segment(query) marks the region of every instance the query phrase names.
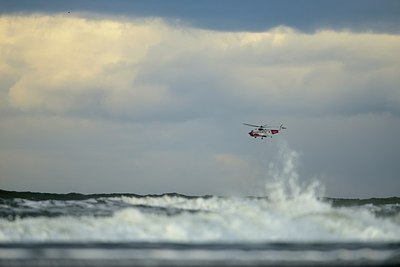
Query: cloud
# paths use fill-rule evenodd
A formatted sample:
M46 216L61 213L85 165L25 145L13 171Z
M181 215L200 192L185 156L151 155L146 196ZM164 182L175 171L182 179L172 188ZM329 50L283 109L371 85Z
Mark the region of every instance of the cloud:
M245 160L240 158L236 155L228 154L218 154L214 157L217 162L227 166L230 167L244 167L248 166L248 162Z
M147 19L114 18L78 15L34 15L25 16L0 16L0 153L1 187L13 190L112 192L160 193L173 191L190 194L222 194L231 193L254 194L256 188L264 188L269 163L276 155L278 140L285 139L300 154L299 174L302 181L317 176L325 179L329 196L373 196L397 193L398 153L396 146L399 133L400 105L399 85L400 59L397 55L400 47L400 36L393 34L323 30L309 34L282 26L259 32L238 32L203 30L155 18ZM272 140L256 140L249 138L241 122L278 124L283 122L289 129Z
M126 94L127 88L131 88L137 71L135 66L145 55L149 45L157 42L159 35L157 28L159 23L154 20L151 28L146 22L139 24L108 21L89 21L83 18L67 18L60 16L33 16L29 17L2 17L1 22L3 31L1 47L7 52L2 55L5 68L10 69L15 78L13 85L9 89L9 100L12 107L24 110L45 110L59 112L84 109L92 104L101 105L107 108L107 101L112 101L115 94ZM151 95L147 93L134 95L134 100L140 102L141 96L154 102ZM98 103L92 103L94 99L98 99Z
M98 111L102 113L139 119L188 114L195 116L225 116L228 109L292 113L329 114L354 114L366 112L386 112L399 113L400 99L397 86L400 82L398 75L400 59L395 55L400 47L400 36L384 34L323 31L310 34L301 33L285 26L258 33L209 31L168 24L160 19L138 20L124 20L90 19L82 17L32 15L28 16L4 16L0 18L2 61L0 68L2 90L8 92L7 103L9 107L25 111L76 112Z

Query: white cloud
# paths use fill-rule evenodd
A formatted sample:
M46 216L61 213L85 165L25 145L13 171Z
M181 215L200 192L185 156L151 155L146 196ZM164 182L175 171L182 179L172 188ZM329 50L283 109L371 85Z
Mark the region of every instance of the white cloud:
M241 110L264 104L271 109L300 113L354 113L374 111L399 113L400 99L398 91L400 58L396 55L400 47L400 37L396 35L324 31L308 34L301 33L286 27L281 27L258 33L208 31L167 24L160 20L100 20L75 17L33 15L24 17L14 16L3 16L0 20L0 30L1 66L2 88L8 92L8 102L11 107L28 111L32 110L62 112L91 109L95 108L114 115L140 117L144 114L158 116L165 114L176 115L180 113L201 113L207 101L213 105L205 114L211 113L215 116L227 109L235 108Z

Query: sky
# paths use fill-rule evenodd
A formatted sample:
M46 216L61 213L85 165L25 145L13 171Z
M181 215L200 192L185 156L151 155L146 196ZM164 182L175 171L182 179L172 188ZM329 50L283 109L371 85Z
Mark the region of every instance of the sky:
M357 198L400 196L399 162L400 146L400 1L207 1L180 1L174 0L120 1L6 1L0 0L0 189L19 191L101 193L121 192L143 194L174 192L192 195L263 195L278 168L283 176L290 163L301 187L318 180L325 196ZM254 124L285 125L288 129L271 139L253 139L247 134L251 129L242 122Z

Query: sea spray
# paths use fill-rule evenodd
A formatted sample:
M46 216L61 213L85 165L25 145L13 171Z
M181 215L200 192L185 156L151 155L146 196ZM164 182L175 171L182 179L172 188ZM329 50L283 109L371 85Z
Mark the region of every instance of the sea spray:
M364 207L333 207L329 201L323 200L325 190L322 184L318 180L306 181L300 182L301 178L297 171L299 159L299 154L296 150L291 149L286 141L280 141L278 145L279 149L275 159L268 164L267 178L265 184L265 194L268 200L264 206L267 213L273 214L280 222L305 233L309 230L310 225L312 229L305 240L303 235L299 236L299 241L310 241L317 242L321 240L328 240L335 241L344 239L349 241L360 240L391 240L395 238L391 233L399 233L399 223L395 221L396 217L394 215L392 223L387 220L381 222L381 218L377 218L371 210ZM286 239L281 235L282 240ZM298 236L295 232L293 236Z
M290 202L290 205L297 204L299 201L316 202L314 203L323 204L317 199L324 194L324 187L315 179L310 182L306 181L302 183L300 181L300 176L297 171L299 159L299 154L296 150L291 149L286 141L279 141L279 150L274 160L268 164L267 179L265 182L265 193L270 201L274 203L281 203Z

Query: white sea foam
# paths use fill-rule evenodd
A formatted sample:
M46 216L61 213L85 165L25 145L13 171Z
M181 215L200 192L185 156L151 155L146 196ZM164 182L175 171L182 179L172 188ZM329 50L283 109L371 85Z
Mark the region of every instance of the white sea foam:
M116 212L110 217L97 217L87 216L75 217L69 216L52 218L44 217L18 219L14 221L0 220L0 241L141 241L167 241L194 242L217 241L290 241L380 241L399 240L400 234L400 226L393 221L383 218L377 218L367 210L350 208L333 208L323 202L319 206L313 202L311 208L304 199L297 204L294 198L287 203L283 202L278 203L255 199L227 198L211 198L204 200L205 204L193 203L189 204L193 209L196 205L201 211L208 207L208 212L183 212L173 215L168 215L164 213L143 211L135 208L128 208ZM157 204L162 205L162 199L157 199Z
M268 173L269 179L265 189L268 198L225 197L189 198L172 195L157 197L115 197L113 201L129 204L130 207L116 210L111 216L77 216L18 218L14 220L0 219L0 241L146 241L155 242L159 241L176 242L265 242L274 241L297 242L374 241L400 241L400 225L398 220L386 217L376 217L370 209L364 206L344 207L332 207L329 203L321 201L318 197L322 190L318 183L301 184L296 168L297 153L284 144L281 148L277 161L270 164Z

